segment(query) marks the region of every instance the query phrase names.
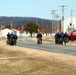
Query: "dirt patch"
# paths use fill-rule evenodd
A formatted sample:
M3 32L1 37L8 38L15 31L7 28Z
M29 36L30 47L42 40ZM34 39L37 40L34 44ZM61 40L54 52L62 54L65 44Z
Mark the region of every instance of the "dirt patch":
M50 52L41 51L39 50L26 48L14 46L10 46L5 44L6 43L0 42L0 75L76 75L76 56L72 56L68 55L58 54Z

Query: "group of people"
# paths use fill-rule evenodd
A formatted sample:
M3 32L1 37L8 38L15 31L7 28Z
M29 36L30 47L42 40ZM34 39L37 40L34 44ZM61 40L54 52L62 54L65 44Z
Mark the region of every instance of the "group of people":
M55 44L62 44L62 45L64 44L67 45L65 44L69 42L69 38L67 33L65 32L66 33L61 32L57 32L55 35ZM37 36L37 44L42 44L42 36L41 32L38 32L36 38Z
M8 31L7 38L7 44L14 45L16 45L18 37L17 37L16 33L14 34L13 32L9 33Z
M65 32L66 33L61 32L57 32L55 35L55 44L63 44L64 43L65 44L69 42L68 34Z
M55 35L55 44L64 44L62 43L67 44L65 43L69 42L68 34L65 32L66 33L61 32L57 32ZM17 36L17 35L12 32L11 31L11 35L8 31L7 38L7 44L14 45L16 45L18 37ZM41 32L38 32L36 37L37 39L37 44L42 44L42 36Z
M8 31L7 38L7 44L12 45L16 45L18 37L17 36L15 32L15 35L12 31L10 34ZM37 37L36 35L37 40L37 44L42 44L42 36L41 32L38 32Z

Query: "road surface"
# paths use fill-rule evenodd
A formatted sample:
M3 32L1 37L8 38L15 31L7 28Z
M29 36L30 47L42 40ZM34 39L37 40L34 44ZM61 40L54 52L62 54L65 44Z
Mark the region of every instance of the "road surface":
M57 45L53 43L44 43L40 45L37 44L36 41L35 41L30 38L26 39L28 38L20 38L19 40L18 38L17 45L18 46L27 48L38 49L39 50L52 52L65 54L72 55L76 56L76 47L75 46L61 45Z

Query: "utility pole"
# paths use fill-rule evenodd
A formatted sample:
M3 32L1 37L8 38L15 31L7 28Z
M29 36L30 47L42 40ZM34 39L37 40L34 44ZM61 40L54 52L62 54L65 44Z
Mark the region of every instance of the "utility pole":
M13 27L12 21L11 20L11 30Z
M60 31L59 30L59 17L57 13L55 17L56 17L56 26L55 29L56 27L56 32Z
M55 29L55 19L56 11L58 10L51 10L52 12L52 34Z
M36 18L36 24L38 27L39 29L40 27L40 25L38 23L38 18Z
M46 35L47 37L48 30L48 26L47 24L45 28L47 29L45 29L46 31Z
M73 30L72 25L73 27L72 15L73 11L71 9L71 32Z
M61 27L61 31L64 31L64 7L68 7L63 5L59 7L62 7L62 22L61 25L62 23Z
M54 24L53 19L54 21L54 10L50 10L52 11L52 28L51 26L52 30L52 34L53 32L53 28Z
M23 25L22 24L22 29L24 29Z
M71 9L71 25L72 23L72 15L73 11Z
M36 17L36 25L38 25L38 19Z
M42 30L43 28L43 18L42 20Z

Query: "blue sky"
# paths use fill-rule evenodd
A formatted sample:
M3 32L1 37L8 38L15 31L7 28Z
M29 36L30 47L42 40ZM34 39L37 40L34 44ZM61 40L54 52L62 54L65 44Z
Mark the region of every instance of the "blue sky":
M58 7L63 5L66 6L68 7L65 7L65 11L64 15L65 13L65 18L66 18L70 17L71 11L72 10L73 11L73 15L76 16L75 14L76 12L76 6L75 8L76 4L76 0L0 0L0 16L11 16L26 17L35 17L47 19L52 19L52 15L51 12L52 14L51 10L59 10L55 12L60 16L61 19L61 14L62 14L61 10L62 12L61 7Z

